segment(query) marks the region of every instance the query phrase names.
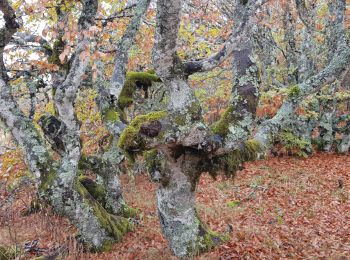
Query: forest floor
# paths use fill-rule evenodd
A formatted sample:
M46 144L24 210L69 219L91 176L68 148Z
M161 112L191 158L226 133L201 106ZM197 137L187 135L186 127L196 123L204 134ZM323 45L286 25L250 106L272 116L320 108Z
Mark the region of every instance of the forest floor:
M197 190L197 207L201 217L213 230L229 234L231 240L194 259L350 259L350 157L324 153L314 155L306 159L287 157L272 158L245 164L245 169L237 173L235 179L212 178L206 174L201 177ZM26 242L37 239L41 248L52 252L56 247L64 245L69 251L67 259L175 259L161 233L155 206L155 191L158 184L151 183L146 175L139 175L133 183L127 175L122 177L125 198L130 205L141 210L139 221L134 231L127 234L121 243L115 245L112 251L100 254L84 253L78 243L72 238L75 231L68 221L46 210L27 216L22 215L35 193L34 187L24 186L11 193L0 187L0 206L0 245L9 245L18 244L23 246ZM31 259L30 255L26 254L23 259Z

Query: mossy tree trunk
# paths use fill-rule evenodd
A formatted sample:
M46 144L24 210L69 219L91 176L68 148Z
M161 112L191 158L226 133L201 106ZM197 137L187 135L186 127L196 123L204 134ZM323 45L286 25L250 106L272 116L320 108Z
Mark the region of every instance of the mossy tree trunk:
M166 157L165 165L157 192L157 205L158 213L162 230L169 242L170 247L176 256L181 256L196 255L202 251L207 250L224 241L225 237L208 230L201 221L196 211L195 204L195 195L196 183L200 175L198 168L198 164L200 161L200 157L195 157L189 152L185 152L177 158L172 157L173 151L165 151Z
M212 133L208 126L203 121L201 107L187 81L189 75L196 72L209 70L216 67L227 58L246 35L249 21L251 16L258 4L252 3L247 4L247 11L242 16L242 22L238 24L237 29L232 36L218 53L207 59L199 61L182 62L176 53L178 29L183 1L179 0L172 1L158 0L157 5L157 15L156 38L153 54L153 63L157 74L169 90L169 103L166 114L163 118L153 119L140 123L140 117L123 131L123 140L119 143L125 150L132 152L146 149L155 148L159 151L155 154L158 162L149 165L160 173L158 179L161 183L157 192L157 206L162 229L174 254L181 257L196 254L213 246L223 241L223 237L208 230L200 220L195 210L195 192L197 182L202 172L217 166L221 169L228 170L236 170L241 163L249 157L241 154L240 149L226 148L224 142L224 137ZM242 97L251 97L244 92L254 93L246 83L242 84L241 93ZM244 52L244 58L240 58L239 62L245 62L246 55ZM139 136L135 144L133 136ZM231 165L229 158L233 157L234 161ZM256 103L256 96L250 103ZM230 153L234 150L234 154Z
M109 249L114 241L119 241L124 233L131 228L127 219L109 213L79 181L79 162L81 158L81 146L79 132L80 126L76 118L74 106L78 88L89 61L82 57L81 53L90 47L90 39L82 33L78 38L75 52L72 59L70 69L60 83L58 76L54 100L58 116L46 115L39 120L46 138L49 142L52 150L56 151L61 156L60 160L54 162L44 141L32 122L19 108L13 96L6 76L6 72L2 57L2 48L0 62L2 66L0 81L0 117L11 131L15 139L24 152L27 163L30 169L36 177L38 187L41 198L49 203L57 213L67 217L77 227L80 240L89 248L97 251ZM1 29L1 33L5 32L5 37L0 38L1 46L6 46L18 27L15 14L13 10L6 0L0 6L6 22L5 27ZM98 7L98 0L82 0L82 11L78 23L80 31L88 30L93 25ZM66 74L60 70L61 75Z
M94 61L97 66L97 80L93 84L96 88L98 95L96 102L102 117L104 125L109 132L111 137L109 141L109 149L102 154L83 158L80 165L85 169L93 170L96 174L100 176L105 190L104 197L105 207L109 212L129 217L135 214L135 210L128 207L122 196L122 189L119 177L121 172L120 167L121 162L125 159L124 153L117 145L120 135L125 127L125 121L123 109L120 105L120 95L123 85L128 84L125 82L126 74L126 68L129 58L129 51L134 42L136 34L140 26L142 19L149 7L150 0L141 0L133 7L133 17L127 27L122 38L116 45L117 52L115 56L113 76L110 80L105 78L104 64L99 60Z

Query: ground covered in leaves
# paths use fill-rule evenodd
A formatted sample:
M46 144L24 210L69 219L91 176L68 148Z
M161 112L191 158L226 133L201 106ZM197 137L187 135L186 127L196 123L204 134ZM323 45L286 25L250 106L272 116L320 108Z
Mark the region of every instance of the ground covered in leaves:
M230 241L197 258L200 259L350 259L350 155L344 156L332 154L317 154L307 159L280 157L245 164L245 169L238 172L234 180L219 178L215 180L205 174L201 177L197 192L197 205L200 216L213 230L228 233L231 237ZM53 214L49 209L27 216L22 216L35 192L29 184L9 193L2 187L0 191L0 245L10 245L17 244L21 246L30 241L38 240L38 244L23 256L28 259L38 251L46 253L53 252L59 247L67 249L66 259L174 259L160 230L155 205L155 196L156 184L149 182L148 177L142 174L133 181L127 176L122 176L125 197L129 204L142 210L133 232L128 233L121 244L116 244L111 252L100 254L85 253L73 237L75 231L68 221Z

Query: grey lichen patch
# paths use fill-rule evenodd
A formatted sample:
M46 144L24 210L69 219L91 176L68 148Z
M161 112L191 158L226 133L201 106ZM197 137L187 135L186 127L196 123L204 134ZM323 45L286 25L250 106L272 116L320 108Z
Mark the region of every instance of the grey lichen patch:
M176 127L182 131L187 130L193 126L193 124L197 123L202 120L202 109L200 103L196 100L192 101L187 107L185 107L181 110L174 111L173 113L169 113L168 118L174 127Z
M93 250L98 251L103 251L111 249L111 246L113 243L121 241L124 234L128 231L132 229L132 226L126 218L110 214L97 202L83 185L82 185L78 179L75 183L75 188L76 190L83 200L81 206L82 215L82 219L87 220L89 224L89 228L87 228L80 234L85 237L83 237L84 242L90 243L89 247ZM90 232L96 232L96 235L91 234L87 235ZM80 223L85 225L87 223ZM96 226L96 228L92 227ZM79 229L79 222L78 227Z
M238 143L243 140L247 140L251 132L254 125L254 121L253 116L250 112L246 112L244 118L241 120L236 120L238 121L234 124L230 124L229 127L229 132L227 136L227 141L234 143Z

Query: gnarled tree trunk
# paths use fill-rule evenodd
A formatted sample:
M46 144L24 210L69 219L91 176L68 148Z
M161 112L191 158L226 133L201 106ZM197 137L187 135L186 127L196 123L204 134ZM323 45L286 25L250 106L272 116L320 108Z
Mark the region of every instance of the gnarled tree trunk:
M24 152L28 166L36 177L41 199L45 200L50 203L56 212L65 216L77 227L81 241L89 248L97 251L109 249L115 241L119 241L124 233L130 229L130 224L126 218L110 214L80 182L78 171L81 154L81 148L79 132L80 127L76 118L74 106L77 92L88 63L88 59L84 59L80 53L89 48L89 39L85 35L80 35L76 47L75 54L72 60L70 69L62 82L56 81L56 90L54 99L58 117L51 115L45 115L39 120L46 138L51 143L51 148L61 156L60 161L54 162L45 143L32 122L19 108L11 93L7 80L5 65L1 59L0 98L0 117L11 131L15 139ZM7 1L3 1L0 6L6 22L5 27L1 29L1 35L6 36L1 38L1 57L3 53L3 49L8 43L18 27L15 14L13 10ZM83 8L78 24L80 31L88 30L93 25L98 7L98 0L82 0ZM114 178L107 176L108 184Z

